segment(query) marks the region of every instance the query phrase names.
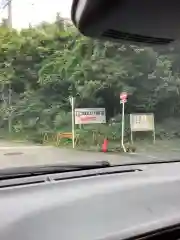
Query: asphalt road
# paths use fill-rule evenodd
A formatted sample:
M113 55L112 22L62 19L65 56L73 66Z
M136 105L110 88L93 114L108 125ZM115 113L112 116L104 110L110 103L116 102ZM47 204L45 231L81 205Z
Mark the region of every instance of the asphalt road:
M79 162L77 163L85 162L108 161L115 164L120 164L134 162L152 161L165 160L176 159L180 159L180 151L164 152L158 152L150 154L145 153L125 154L100 153L88 152L67 149L62 149L54 147L48 146L41 146L8 142L0 141L0 168L12 167L19 166L23 166L40 165L62 163L72 163Z

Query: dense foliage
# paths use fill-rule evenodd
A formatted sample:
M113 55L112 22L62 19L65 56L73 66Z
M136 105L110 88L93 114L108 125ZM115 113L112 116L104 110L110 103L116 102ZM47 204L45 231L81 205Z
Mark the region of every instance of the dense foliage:
M54 24L43 23L35 28L24 29L20 33L15 30L10 31L5 27L1 25L0 33L0 126L10 131L23 131L34 130L43 132L65 127L68 123L70 108L69 96L72 95L76 96L76 107L105 107L107 112L108 119L120 113L119 94L122 91L127 91L129 95L126 112L154 112L157 121L161 121L167 118L178 118L180 115L180 67L179 63L180 59L180 45L177 44L172 47L166 47L165 51L162 46L154 49L150 47L141 48L130 44L105 42L89 39L82 36L70 25L58 16Z

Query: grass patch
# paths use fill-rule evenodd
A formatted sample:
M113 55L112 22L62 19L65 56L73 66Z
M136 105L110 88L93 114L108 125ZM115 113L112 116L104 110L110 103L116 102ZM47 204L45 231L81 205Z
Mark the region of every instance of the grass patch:
M135 133L133 137L134 141L133 146L130 142L130 130L128 124L126 124L124 141L126 146L130 146L134 148L136 152L149 152L176 151L180 151L180 138L177 132L178 128L174 122L173 128L167 127L167 122L166 125L157 125L156 130L156 142L157 143L153 144L153 138L151 132L143 132ZM81 150L87 151L100 152L104 138L109 138L108 152L122 152L121 143L121 123L116 123L112 125L107 124L103 124L85 125L80 127L82 128L76 126L76 134L80 136L77 142L76 149ZM36 131L29 131L27 130L19 132L15 132L9 133L3 129L0 130L0 139L16 142L26 143L31 142L31 143L48 145L57 146L56 133L71 132L71 126L66 126L50 132ZM58 145L58 147L72 148L72 139L63 139ZM45 135L48 135L47 139L44 139Z

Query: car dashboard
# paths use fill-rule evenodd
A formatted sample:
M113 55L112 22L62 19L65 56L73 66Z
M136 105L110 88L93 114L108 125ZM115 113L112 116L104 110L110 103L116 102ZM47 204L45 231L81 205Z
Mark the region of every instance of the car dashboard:
M51 239L56 240L83 240L126 239L169 226L180 223L180 163L163 163L159 164L120 166L92 170L54 174L1 181L0 186L0 240L19 240L23 239L30 240L47 240Z

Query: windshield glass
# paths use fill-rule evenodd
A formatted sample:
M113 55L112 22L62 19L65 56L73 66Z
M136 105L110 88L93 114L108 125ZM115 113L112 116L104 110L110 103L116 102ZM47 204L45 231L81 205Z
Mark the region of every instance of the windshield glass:
M59 163L107 161L118 164L133 162L168 160L178 159L180 138L180 46L178 42L167 46L139 47L133 44L121 42L117 43L87 38L81 35L73 25L70 19L71 0L53 0L49 1L41 0L28 0L21 1L13 0L10 5L10 1L1 1L0 54L0 168L17 166L40 165Z

